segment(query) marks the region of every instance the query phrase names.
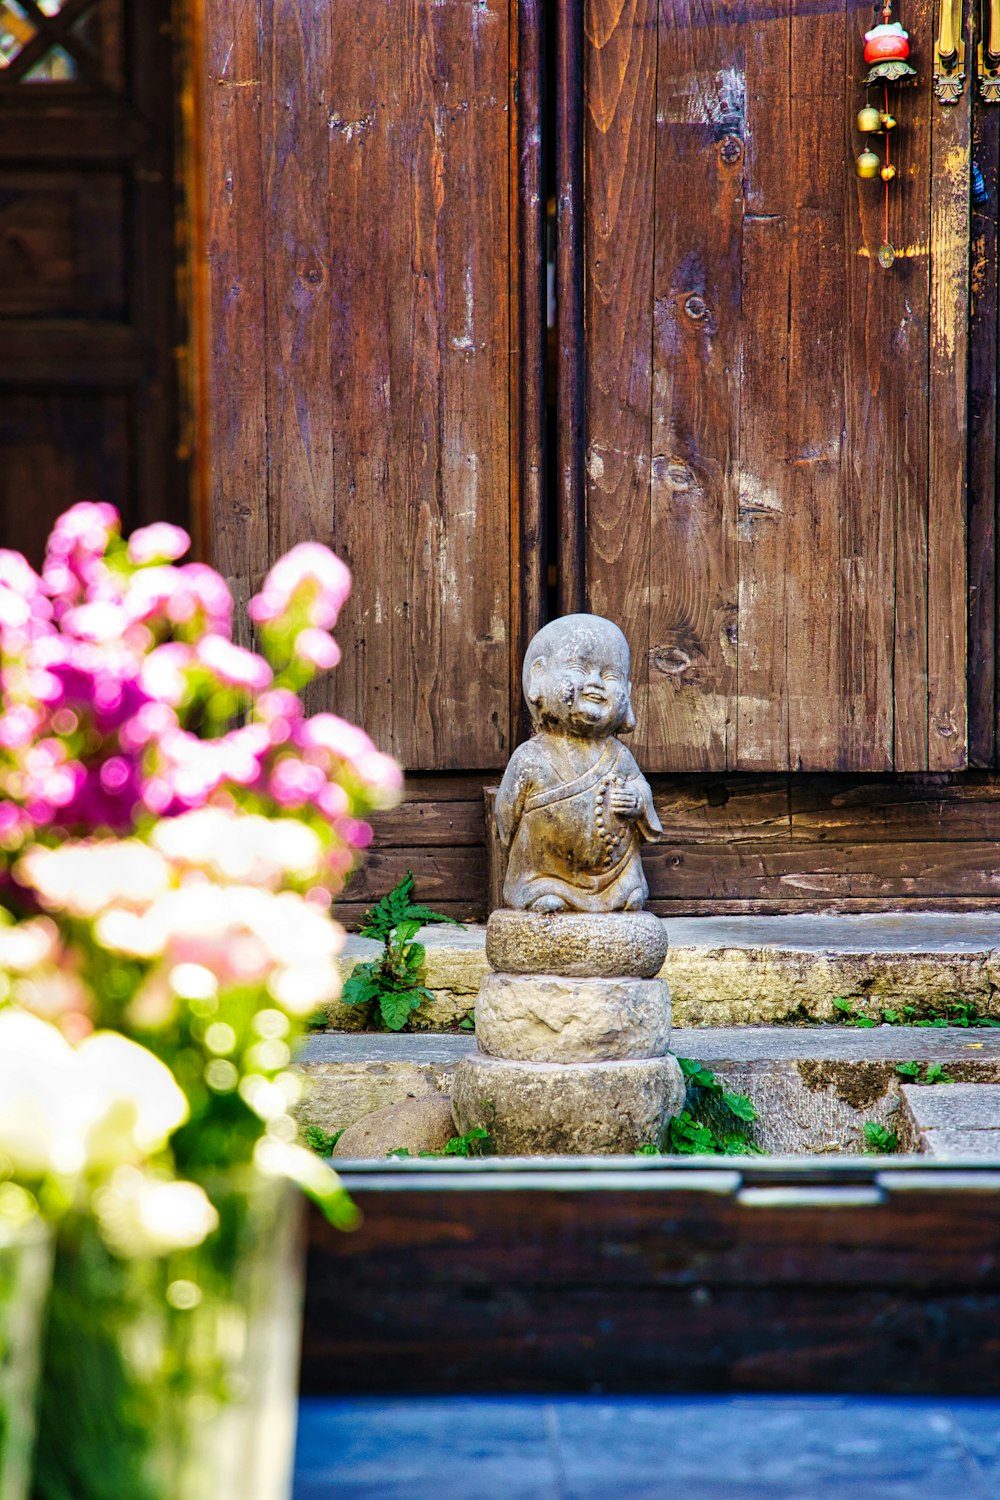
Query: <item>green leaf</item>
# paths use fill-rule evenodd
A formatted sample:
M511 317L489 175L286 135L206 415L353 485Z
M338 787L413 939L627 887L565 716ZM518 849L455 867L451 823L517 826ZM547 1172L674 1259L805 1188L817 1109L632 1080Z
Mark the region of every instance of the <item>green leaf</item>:
M896 1065L895 1071L899 1076L914 1079L919 1078L920 1064L916 1061L912 1061Z
M380 986L372 964L361 964L354 968L343 984L341 998L345 1004L366 1004L378 997Z
M853 1016L854 1005L852 1001L843 997L835 997L832 1001L833 1007L848 1017Z
M926 1084L943 1084L953 1082L953 1079L945 1073L943 1065L939 1062L930 1062L927 1067L925 1078Z
M443 1156L468 1157L482 1155L489 1138L489 1132L483 1127L474 1127L465 1134L453 1137L446 1143L443 1152Z
M403 1029L411 1012L418 1008L427 995L428 991L407 989L396 991L383 991L379 996L379 1004L382 1021L389 1030L398 1031Z
M896 1151L898 1144L898 1135L877 1122L868 1121L864 1127L864 1137L866 1144L866 1154L891 1154Z
M748 1096L731 1092L724 1090L722 1094L722 1101L733 1115L746 1122L754 1122L757 1118L757 1110Z
M435 923L444 923L454 925L463 925L456 918L436 912L422 905L409 905L407 909L407 916L416 919L419 925L425 925Z
M856 1016L855 1023L859 1029L870 1029L875 1027L879 1024L877 1020L868 1016Z
M397 924L394 930L394 940L398 945L403 946L410 943L420 929L421 924L415 921L403 920Z
M659 1156L662 1154L658 1146L654 1143L646 1143L635 1150L633 1154L636 1156Z
M475 1030L475 1012L473 1009L467 1016L463 1017L459 1024L459 1029L467 1032Z
M421 943L411 942L403 955L403 965L408 975L414 975L424 967L426 956L426 949Z

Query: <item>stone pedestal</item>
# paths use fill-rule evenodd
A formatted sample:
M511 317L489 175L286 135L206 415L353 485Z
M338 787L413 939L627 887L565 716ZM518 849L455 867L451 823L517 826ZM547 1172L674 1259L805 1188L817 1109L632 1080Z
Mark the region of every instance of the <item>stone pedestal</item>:
M487 930L487 954L498 971L486 975L475 1004L478 1054L459 1063L452 1092L453 1111L460 1134L480 1125L488 1129L498 1154L623 1154L660 1139L669 1120L683 1107L685 1086L678 1062L667 1053L672 1029L669 987L657 976L666 955L665 925L649 913L543 915L503 910L491 915Z

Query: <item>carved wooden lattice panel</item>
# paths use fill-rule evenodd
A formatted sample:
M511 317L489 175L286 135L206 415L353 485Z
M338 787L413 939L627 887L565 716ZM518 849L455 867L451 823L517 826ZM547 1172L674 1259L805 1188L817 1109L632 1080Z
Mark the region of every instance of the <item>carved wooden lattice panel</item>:
M66 84L119 91L123 84L123 27L122 0L0 0L0 90L16 84Z
M590 0L586 7L586 563L589 606L622 622L635 652L641 762L651 769L948 770L966 763L965 372L968 246L969 90L951 111L931 100L930 0L903 0L899 15L915 40L920 87L900 101L889 231L901 254L890 272L880 269L882 185L859 182L854 172L864 30L872 24L872 5L854 0Z

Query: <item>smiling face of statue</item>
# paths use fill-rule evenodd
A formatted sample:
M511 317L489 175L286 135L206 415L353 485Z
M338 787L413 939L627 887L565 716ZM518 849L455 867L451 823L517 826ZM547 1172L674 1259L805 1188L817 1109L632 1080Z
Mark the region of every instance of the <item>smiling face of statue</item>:
M618 627L611 622L592 615L571 615L552 622L535 636L526 654L523 677L525 696L537 729L560 729L566 733L587 738L602 738L619 731L628 732L636 725L631 705L630 656L627 641Z

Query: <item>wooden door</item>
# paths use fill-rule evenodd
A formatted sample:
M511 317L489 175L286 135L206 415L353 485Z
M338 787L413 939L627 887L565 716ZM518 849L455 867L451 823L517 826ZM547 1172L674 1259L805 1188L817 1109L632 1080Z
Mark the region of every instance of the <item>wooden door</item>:
M890 271L881 269L883 185L859 181L854 172L865 31L873 22L872 4L850 0L586 0L584 30L585 291L584 448L586 597L590 607L622 622L634 646L641 760L651 770L949 771L966 765L966 551L964 514L968 236L969 89L951 110L932 99L930 76L934 16L928 0L903 0L898 16L911 32L920 84L899 99L889 229L900 254Z
M184 519L187 507L180 459L174 365L178 341L175 282L172 49L169 0L147 0L132 6L117 0L0 0L0 544L23 550L37 563L53 518L78 499L103 499L118 505L128 526L159 518Z
M522 58L525 35L537 42L536 6L497 0L265 0L258 6L208 0L205 16L205 199L210 299L212 454L211 531L215 559L241 597L257 587L268 564L297 541L314 537L333 547L353 569L353 592L336 629L344 658L314 701L363 724L379 745L412 770L503 767L512 747L522 610L521 536L536 535L539 467L530 431L523 435L531 467L519 484L520 375L529 342L539 363L541 300L521 292L542 284L539 192L523 216L518 213L518 120L538 75ZM528 219L535 227L534 260L521 276L521 234ZM532 303L531 317L518 317L519 298ZM522 156L537 161L537 136Z

